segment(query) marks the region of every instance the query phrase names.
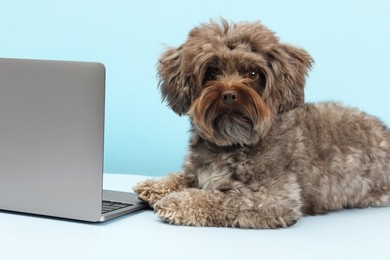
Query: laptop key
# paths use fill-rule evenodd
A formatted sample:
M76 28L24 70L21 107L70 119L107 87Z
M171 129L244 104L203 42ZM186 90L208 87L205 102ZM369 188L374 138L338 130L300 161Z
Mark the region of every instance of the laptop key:
M103 201L102 204L102 213L104 214L113 211L117 210L130 206L134 205L133 204L129 204L117 202L107 201Z

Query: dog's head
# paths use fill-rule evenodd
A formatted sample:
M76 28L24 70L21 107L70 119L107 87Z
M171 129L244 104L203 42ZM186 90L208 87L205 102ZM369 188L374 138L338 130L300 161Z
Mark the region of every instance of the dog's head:
M203 24L190 31L187 41L178 48L170 48L163 53L158 65L158 71L162 96L173 110L180 115L187 114L191 117L194 129L201 137L219 146L248 145L256 143L269 132L273 117L280 113L286 112L296 107L304 102L304 91L305 77L312 64L312 59L306 51L286 44L281 44L274 33L258 22L230 24L222 19L220 23L214 22Z

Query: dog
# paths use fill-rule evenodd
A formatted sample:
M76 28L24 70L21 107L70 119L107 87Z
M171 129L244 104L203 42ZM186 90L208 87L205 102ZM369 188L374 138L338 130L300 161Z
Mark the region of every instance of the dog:
M160 218L168 223L180 225L252 228L271 228L288 227L296 223L302 216L320 214L347 208L381 207L390 205L390 130L379 119L353 108L348 108L336 103L304 103L304 92L305 78L313 63L313 59L304 49L281 43L275 33L259 22L247 22L233 23L223 19L200 25L191 30L185 43L176 48L168 48L162 55L157 65L162 97L173 111L180 115L188 114L191 124L189 149L181 171L156 179L149 179L138 184L133 188L141 200L148 202Z

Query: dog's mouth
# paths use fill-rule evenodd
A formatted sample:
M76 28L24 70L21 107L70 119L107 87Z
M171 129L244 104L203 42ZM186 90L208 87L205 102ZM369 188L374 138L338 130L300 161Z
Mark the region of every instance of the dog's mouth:
M213 127L217 132L217 130L222 128L226 125L238 123L238 124L242 125L249 130L253 130L253 123L251 119L247 116L241 112L237 111L233 111L235 112L230 112L221 114L217 116L216 117L213 122Z

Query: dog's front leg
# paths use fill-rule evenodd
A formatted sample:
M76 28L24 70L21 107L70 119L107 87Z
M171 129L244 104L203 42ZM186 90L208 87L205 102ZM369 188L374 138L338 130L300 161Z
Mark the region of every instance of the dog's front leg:
M149 179L139 183L132 188L138 194L138 198L146 202L151 206L152 206L160 199L170 193L176 191L180 191L185 188L192 187L195 182L194 176L180 172L178 173L170 174L164 177L157 179Z
M154 205L155 213L162 219L172 224L198 226L232 227L251 228L270 228L287 227L295 224L302 215L300 210L301 206L300 198L288 197L275 197L269 194L259 192L252 194L254 196L245 196L240 192L227 192L213 191L191 188L178 192L174 192L163 198Z

